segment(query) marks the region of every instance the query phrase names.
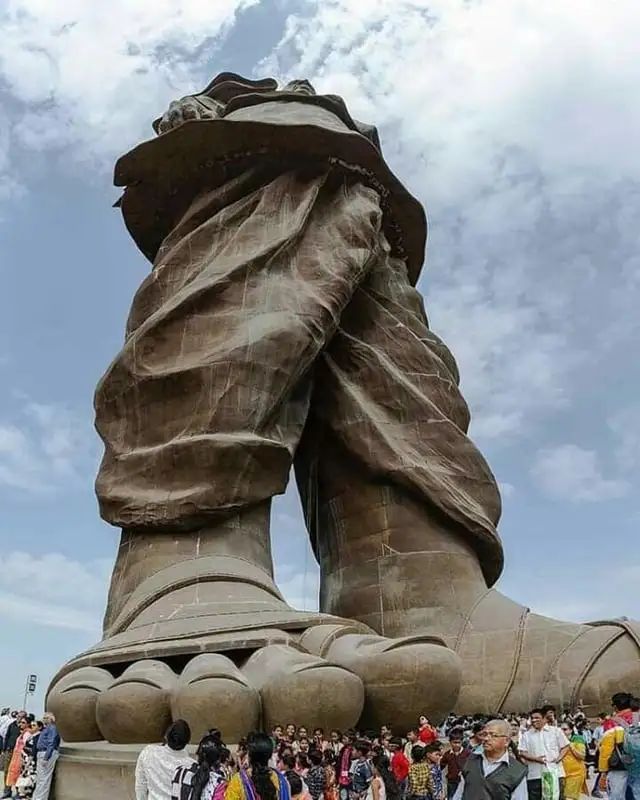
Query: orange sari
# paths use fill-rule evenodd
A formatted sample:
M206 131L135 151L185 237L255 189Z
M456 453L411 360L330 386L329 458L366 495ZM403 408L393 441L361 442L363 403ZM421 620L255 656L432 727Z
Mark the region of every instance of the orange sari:
M6 786L11 787L15 786L20 775L22 766L22 754L25 745L32 735L29 731L24 731L18 738L8 768L5 782Z
M335 767L328 765L325 767L326 785L324 792L324 800L338 800L338 789L336 781Z

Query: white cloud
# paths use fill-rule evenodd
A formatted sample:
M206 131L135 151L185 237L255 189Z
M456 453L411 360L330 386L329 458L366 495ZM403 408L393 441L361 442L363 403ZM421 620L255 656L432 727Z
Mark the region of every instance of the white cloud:
M291 16L280 46L259 71L309 77L320 91L342 93L356 116L379 124L386 157L426 205L432 227L424 286L432 325L451 346L461 366L462 382L475 417L471 432L478 439L503 442L526 434L536 422L570 403L582 370L596 375L600 364L610 365L623 341L631 345L640 293L635 221L640 213L640 166L633 146L640 130L640 108L631 102L640 78L640 63L636 60L637 5L631 0L584 11L581 1L497 0L470 3L465 0L319 0L306 6L307 13Z
M292 607L306 611L318 609L319 597L319 567L310 547L308 534L305 525L299 496L293 475L284 495L274 498L271 527L276 583L287 601Z
M84 479L86 475L81 474L80 467L89 461L93 464L92 449L96 446L93 437L88 436L87 426L69 410L57 404L45 404L26 401L19 415L6 422L0 421L0 488L5 487L27 491L48 491L69 483Z
M632 405L621 409L611 415L608 421L609 427L616 439L615 455L621 470L635 474L640 466L640 405Z
M17 620L29 624L87 632L99 636L108 582L112 566L111 559L100 559L83 563L69 558L59 553L48 553L41 555L33 555L26 552L12 551L3 558L3 574L11 579L11 591L6 588L0 589L0 617ZM82 603L78 604L78 598L82 598Z
M305 563L286 563L276 566L276 578L278 587L289 604L294 608L306 611L317 611L319 602L319 570L315 561L310 560Z
M0 220L2 217L2 210L3 206L6 201L20 197L22 193L22 187L16 176L11 164L11 147L10 124L6 116L0 120Z
M625 480L604 478L596 453L573 444L565 444L541 450L537 454L531 469L532 478L542 492L553 498L575 502L595 502L619 498L628 493L630 486Z
M91 0L70 0L64 4L41 0L9 0L0 19L0 36L4 44L0 56L0 78L21 109L13 115L15 139L24 146L39 150L66 148L65 158L95 159L100 166L106 166L116 153L152 133L150 123L174 96L199 87L201 65L213 55L216 45L233 24L236 13L254 4L257 0L185 0L178 5L170 0L113 0L107 12L104 6Z

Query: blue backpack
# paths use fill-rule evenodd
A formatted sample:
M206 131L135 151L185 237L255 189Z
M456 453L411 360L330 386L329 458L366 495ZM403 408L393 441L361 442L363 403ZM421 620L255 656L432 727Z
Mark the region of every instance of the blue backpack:
M633 724L625 728L623 747L623 761L627 769L631 769L640 773L640 724Z

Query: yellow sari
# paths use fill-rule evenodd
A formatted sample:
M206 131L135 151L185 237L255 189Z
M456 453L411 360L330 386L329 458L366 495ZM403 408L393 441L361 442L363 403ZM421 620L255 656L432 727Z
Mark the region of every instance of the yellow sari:
M564 795L567 800L579 800L581 794L589 795L586 780L587 772L585 760L586 754L586 746L581 736L573 735L570 740L570 747L562 761L565 773L565 788ZM574 753L578 753L582 755L582 759L578 758Z

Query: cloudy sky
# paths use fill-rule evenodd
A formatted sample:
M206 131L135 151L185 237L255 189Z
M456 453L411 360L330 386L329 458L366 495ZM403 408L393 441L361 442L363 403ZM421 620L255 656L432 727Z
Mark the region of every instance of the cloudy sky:
M471 430L501 482L505 509L501 529L508 557L501 588L532 608L577 620L639 614L640 361L637 357L640 295L640 207L638 14L636 0L261 0L113 0L108 9L93 0L0 0L0 386L0 686L0 704L19 704L28 671L46 681L62 662L99 639L100 622L118 534L98 519L92 484L101 449L92 427L92 392L98 378L120 345L130 299L149 267L128 238L114 202L111 172L114 158L151 133L150 122L174 99L202 87L220 70L235 70L251 76L308 77L320 91L343 94L355 117L378 124L387 161L427 207L431 227L427 262L421 281L432 326L454 349L474 418ZM317 569L305 540L294 491L278 502L273 525L280 583L293 604L311 609L316 602ZM41 692L30 703L38 711Z

